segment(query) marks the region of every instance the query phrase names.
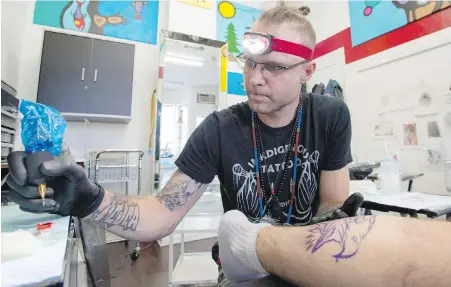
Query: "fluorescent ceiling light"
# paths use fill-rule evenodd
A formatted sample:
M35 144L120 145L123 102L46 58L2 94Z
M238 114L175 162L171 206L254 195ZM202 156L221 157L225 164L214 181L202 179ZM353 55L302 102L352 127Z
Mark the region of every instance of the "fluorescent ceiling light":
M169 54L165 55L165 62L169 63L186 65L193 66L203 66L204 64L204 62L196 59L192 59L174 56L172 55L167 55Z

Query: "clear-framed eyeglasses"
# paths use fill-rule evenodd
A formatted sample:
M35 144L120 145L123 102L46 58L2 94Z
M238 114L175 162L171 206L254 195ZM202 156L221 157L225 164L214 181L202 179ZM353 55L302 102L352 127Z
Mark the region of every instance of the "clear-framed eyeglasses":
M305 60L295 64L287 66L275 64L267 63L259 63L249 58L243 56L242 52L241 54L240 54L236 56L238 64L243 70L244 71L254 70L257 66L258 65L260 65L262 72L265 71L270 72L268 73L274 74L279 73L283 71L286 71L295 67L305 64L309 62L308 60Z

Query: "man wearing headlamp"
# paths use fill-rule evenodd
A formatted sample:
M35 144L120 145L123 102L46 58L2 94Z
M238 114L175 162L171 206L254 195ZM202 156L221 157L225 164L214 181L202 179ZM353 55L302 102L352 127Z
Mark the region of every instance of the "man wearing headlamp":
M265 222L274 225L305 225L354 215L362 202L361 196L356 195L349 197L349 172L346 166L352 161L350 148L351 136L350 113L345 103L339 99L302 93L301 88L311 77L315 70L315 64L311 62L315 45L315 33L311 25L296 8L278 7L265 12L244 37L243 44L244 52L236 58L243 70L248 101L209 115L192 134L176 162L178 169L158 195L145 197L127 197L108 192L104 188L89 181L82 169L72 162L60 160L46 162L40 166L40 171L48 180L48 195L43 206L36 187L27 182L27 171L24 165L26 154L19 152L12 153L8 158L11 175L8 179L8 185L12 188L8 198L20 204L22 210L78 216L125 238L140 241L156 240L169 235L200 197L216 175L220 181L224 211L239 210L253 223ZM220 264L215 245L213 258Z

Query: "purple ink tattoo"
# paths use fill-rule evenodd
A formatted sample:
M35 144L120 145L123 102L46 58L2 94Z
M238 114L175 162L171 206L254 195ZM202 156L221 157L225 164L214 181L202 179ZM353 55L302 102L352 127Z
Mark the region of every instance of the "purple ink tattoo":
M358 252L361 242L369 233L372 229L376 219L376 216L360 216L358 217L351 217L333 221L323 222L310 227L309 231L310 233L307 237L307 250L313 254L323 246L329 243L335 243L339 245L341 249L337 254L332 255L337 262L342 259L347 259L353 257Z

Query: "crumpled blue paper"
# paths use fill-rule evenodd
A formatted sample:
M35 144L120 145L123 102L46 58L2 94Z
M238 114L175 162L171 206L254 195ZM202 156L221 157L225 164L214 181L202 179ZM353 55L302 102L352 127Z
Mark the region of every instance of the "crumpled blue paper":
M21 138L26 152L30 153L42 151L46 151L52 153L55 157L59 156L62 150L63 138L65 132L67 128L67 124L64 118L57 110L52 107L37 103L32 102L25 100L21 100L19 111L23 116L21 123Z

